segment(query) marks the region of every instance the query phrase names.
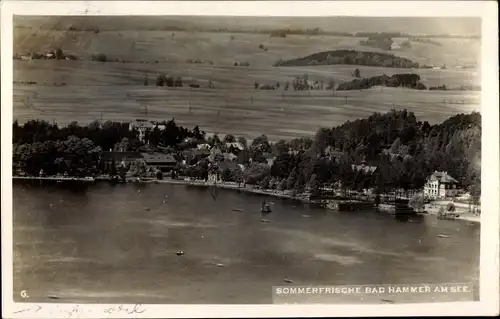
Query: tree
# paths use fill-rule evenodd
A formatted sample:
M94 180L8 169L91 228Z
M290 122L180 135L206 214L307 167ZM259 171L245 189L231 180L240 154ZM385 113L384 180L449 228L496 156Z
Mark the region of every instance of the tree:
M424 208L425 203L424 198L425 197L421 194L416 194L414 195L413 195L409 202L409 206L417 211L419 211Z
M141 159L140 160L136 160L132 162L129 169L129 173L134 177L145 177L147 173L148 169L148 167L145 161Z
M118 171L120 177L122 181L126 181L126 179L127 167L124 165L120 165Z
M222 143L219 137L218 138L218 134L213 134L213 136L208 139L207 142L212 146L218 146L222 145Z
M394 154L397 154L402 144L400 138L397 138L393 143L390 149L390 152Z
M239 137L238 139L238 143L240 143L245 149L248 148L248 144L246 139L243 137Z
M310 178L307 186L310 188L312 193L318 192L320 187L319 181L317 179L316 174L312 174Z
M234 181L238 183L238 188L240 185L240 184L244 182L244 175L242 170L238 167L232 171L232 173Z
M59 47L55 52L55 57L57 60L61 60L65 59L65 56L63 52Z
M253 163L247 167L244 172L244 176L246 184L256 184L263 180L265 177L270 175L270 171L269 167L265 164L259 163Z
M251 147L255 150L257 150L261 152L268 152L270 148L270 144L268 138L265 134L262 134L262 135L255 138L252 142Z
M330 130L322 128L318 130L315 136L314 142L314 146L316 154L318 155L322 155L325 151L325 150L329 143L330 139Z
M202 140L204 139L204 135L200 130L198 126L195 126L192 132L193 132L194 138L198 140Z
M260 185L262 188L263 189L269 189L270 187L270 183L271 181L270 176L265 176L260 183Z
M448 203L446 209L447 211L451 213L455 212L456 208L454 204L452 203Z
M281 191L282 191L286 190L287 186L287 181L286 179L282 179L279 183L278 185L278 189Z
M183 85L182 79L179 75L177 78L176 76L174 83L174 87L182 87Z
M235 136L230 134L226 134L228 135L225 135L224 140L225 143L232 143L236 142Z
M121 139L121 141L115 144L114 149L115 152L126 152L131 150L131 147L130 142L128 138L125 137Z
M357 78L361 78L360 71L357 67L354 71L353 76Z
M163 74L159 74L156 79L156 86L165 86L166 84L166 76Z
M105 54L99 53L97 54L92 54L92 61L103 62L107 62L107 56Z
M295 166L292 171L287 178L286 183L286 189L293 189L297 181L297 177L298 173L297 174L297 169Z
M173 87L175 86L175 82L173 77L171 76L167 76L165 77L164 78L164 83L165 83L164 85L168 87Z
M234 179L232 172L230 168L225 168L222 170L221 177L222 181L226 182L230 182L235 180Z
M274 155L279 156L284 154L288 154L288 145L286 141L282 139L277 142L273 144L272 144L271 148Z
M296 182L294 186L294 190L296 191L296 194L303 194L305 191L305 184L299 174L299 177Z

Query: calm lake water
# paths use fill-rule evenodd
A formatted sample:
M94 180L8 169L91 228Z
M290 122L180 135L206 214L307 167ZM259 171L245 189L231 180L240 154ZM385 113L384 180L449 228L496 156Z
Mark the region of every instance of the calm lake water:
M105 183L76 188L70 184L55 184L42 187L36 183L14 182L14 299L21 302L20 292L25 289L33 302L162 303L272 303L272 286L290 285L283 281L288 278L298 285L420 284L424 283L471 282L477 283L479 275L479 225L461 221L442 221L430 216L417 223L402 222L376 212L344 213L307 207L288 201L267 197L273 204L273 213L268 215L269 223L261 223L260 208L263 197L222 189L215 201L206 189L164 184L110 186ZM452 300L449 295L442 295L435 300ZM450 238L438 238L437 234L447 234ZM184 251L184 256L177 256L177 251ZM51 300L49 296L58 296L58 300Z

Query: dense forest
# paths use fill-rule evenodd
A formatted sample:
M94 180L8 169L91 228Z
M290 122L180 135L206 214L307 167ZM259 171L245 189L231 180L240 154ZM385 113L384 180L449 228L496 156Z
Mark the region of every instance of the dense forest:
M393 110L384 114L376 113L367 118L347 122L337 127L320 129L313 138L297 138L290 141L283 140L272 142L264 135L257 137L250 144L242 137L238 138L227 134L222 140L216 135L209 137L197 127L191 130L177 125L174 120L163 122L166 126L165 130L154 129L146 134L150 147L161 146L179 159L186 150L195 149L197 144L204 143L217 146L224 152L225 143L239 141L245 148L238 156L237 162L246 166L244 172L237 166L224 169L223 178L228 181L240 181L272 188L289 189L301 192L308 186L313 189L336 184L346 189L360 190L366 188L374 188L380 192L417 189L422 188L427 177L436 170L446 171L474 196L480 195L481 145L481 117L479 113L459 114L435 125L419 121L412 112ZM128 123L106 122L102 124L94 122L84 127L74 123L62 128L42 121L30 121L23 125L14 122L13 170L21 169L30 175L36 175L40 169L50 174L65 172L74 176L99 174L99 155L103 150L138 151L145 146L138 141L138 131L129 130ZM196 164L184 166L179 163L178 168L181 175L203 178L208 165L208 159L203 159ZM361 164L377 168L375 172L356 168ZM274 160L271 166L266 161L271 155Z
M376 66L400 68L418 68L419 64L409 59L396 56L391 54L374 52L368 52L352 50L335 50L333 51L327 51L316 53L305 57L288 60L280 60L276 62L274 66L296 66L319 65L335 65L339 64L354 65Z

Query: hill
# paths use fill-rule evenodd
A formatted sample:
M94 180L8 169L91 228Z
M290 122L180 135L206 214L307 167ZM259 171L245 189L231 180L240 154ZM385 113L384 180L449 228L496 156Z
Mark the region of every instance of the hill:
M418 68L418 63L406 58L398 57L392 54L375 52L367 52L352 50L335 50L333 51L326 51L312 54L308 56L296 59L286 60L287 61L280 60L274 64L277 66L296 66L319 65L331 65L342 64L353 65L376 66L406 68Z

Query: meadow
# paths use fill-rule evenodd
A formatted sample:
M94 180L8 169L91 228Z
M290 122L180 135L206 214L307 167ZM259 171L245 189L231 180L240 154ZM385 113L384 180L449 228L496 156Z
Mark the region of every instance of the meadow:
M358 45L360 38L349 37L290 35L285 38L273 38L266 34L177 32L159 31L102 31L98 33L79 31L40 31L33 36L33 30L16 28L14 53L37 52L59 48L79 57L80 61L46 60L14 61L14 82L35 81L32 85L14 84L14 118L22 122L36 117L65 124L75 120L82 124L95 120L132 120L137 118L166 119L175 118L179 124L191 127L197 125L208 132L231 133L245 136L250 139L265 132L272 140L314 134L319 127L331 127L347 121L395 108L412 110L420 118L435 124L456 113L480 111L480 93L456 91L419 91L397 88L373 88L369 90L333 92L324 90L307 92L254 91L254 83L267 84L283 83L306 73L312 81L327 81L333 78L336 83L351 81L354 68L359 68L363 77L410 72L419 74L426 86L447 85L445 86L480 85L477 69L454 69L454 65L476 65L480 41L471 39L437 39L443 46L421 43L412 44L412 48L392 51L395 55L409 58L422 64L447 65L447 70L419 69L415 70L344 65L297 67L271 67L279 59L294 58L325 50L346 49L379 51ZM177 88L155 87L155 78L160 73L182 77L184 85L199 83L201 88ZM104 53L110 58L128 62L90 62L93 53ZM250 67L233 66L234 62L249 61ZM214 63L197 64L185 63L189 59ZM205 88L209 80L214 83L215 89ZM149 79L149 87L142 85L146 74ZM261 43L266 50L258 48Z

